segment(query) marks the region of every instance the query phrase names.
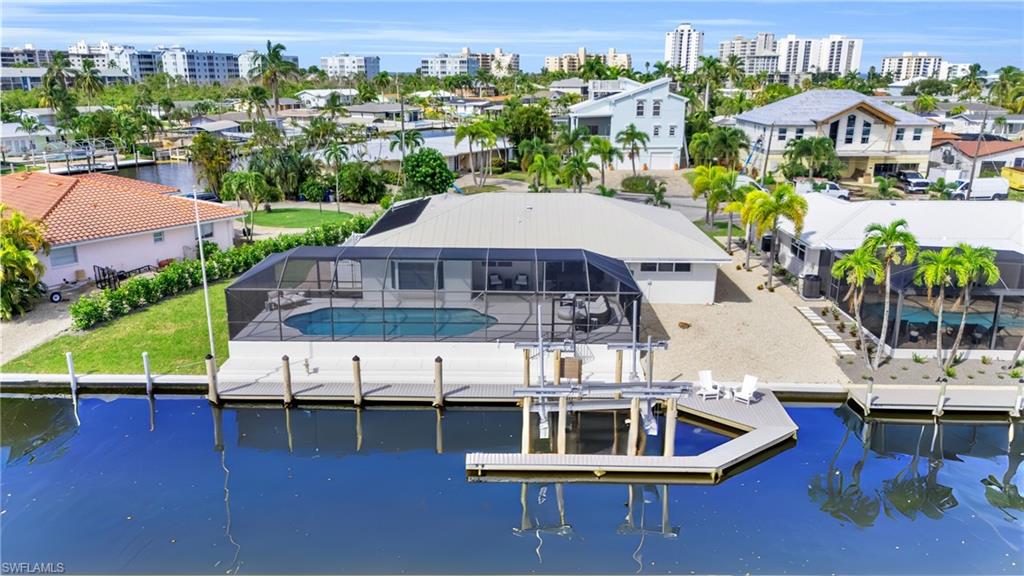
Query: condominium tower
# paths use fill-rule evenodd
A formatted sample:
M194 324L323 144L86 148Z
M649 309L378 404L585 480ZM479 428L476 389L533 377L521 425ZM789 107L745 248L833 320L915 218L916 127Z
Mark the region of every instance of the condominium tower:
M839 35L831 35L827 37L813 39L799 38L791 34L777 41L778 63L778 71L789 74L828 73L842 75L859 69L863 44L862 39L852 39Z
M186 49L178 45L167 48L158 47L162 52L161 60L163 71L173 77L195 84L204 84L223 83L240 77L238 56L234 54L214 52L204 52Z
M698 67L698 57L702 54L703 46L703 32L696 30L688 23L682 23L673 30L666 33L665 38L664 61L673 66L681 69L688 73L694 72Z
M760 32L753 38L746 38L738 35L734 39L720 42L719 47L719 59L724 62L731 56L736 56L742 59L744 69L746 73L751 75L761 73L773 73L777 71L779 60L774 33Z
M239 78L248 79L252 77L258 67L260 53L255 50L248 50L238 55L238 68ZM297 56L283 55L283 59L292 63L298 66L299 61Z
M359 56L342 53L337 55L320 57L320 67L330 78L348 78L363 74L367 79L371 79L380 73L380 56Z
M594 59L610 67L620 67L628 70L632 68L632 61L631 54L618 52L614 48L610 48L606 54L588 54L585 48L581 47L574 53L568 53L557 56L551 56L545 57L544 68L552 72L558 72L575 73L582 69L587 59Z
M907 80L913 78L917 78L938 76L943 62L942 56L929 56L925 51L914 54L910 52L905 52L900 56L894 56L884 57L882 61L881 74L890 74L895 81Z

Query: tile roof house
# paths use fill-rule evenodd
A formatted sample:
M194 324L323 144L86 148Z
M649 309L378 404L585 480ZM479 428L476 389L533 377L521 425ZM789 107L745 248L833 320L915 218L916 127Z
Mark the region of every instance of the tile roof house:
M933 148L930 159L932 167L943 172L947 170L959 170L962 178L969 178L972 166L976 177L997 175L1003 167L1024 167L1024 141L978 140L958 140L945 142Z
M71 177L35 172L10 174L0 178L0 200L9 207L43 223L47 240L51 245L50 254L40 256L47 269L42 280L49 285L82 276L93 277L93 266L127 270L156 264L161 260L191 257L196 242L195 207L189 199L172 195L178 188L105 174L89 174ZM225 248L233 245L233 221L245 214L240 210L214 203L199 201L198 205L203 237Z

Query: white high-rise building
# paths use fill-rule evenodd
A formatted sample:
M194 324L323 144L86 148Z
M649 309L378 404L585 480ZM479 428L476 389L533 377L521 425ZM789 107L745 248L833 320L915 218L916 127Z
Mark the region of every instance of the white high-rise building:
M664 61L689 73L694 72L698 66L698 57L702 54L703 46L703 31L696 30L688 23L682 23L673 30L666 33L665 38Z
M833 35L819 39L799 38L791 34L777 41L778 58L778 71L792 75L815 73L830 73L840 75L859 70L863 45L862 39L852 39L839 35Z
M607 54L602 57L598 56L609 67L620 67L628 70L632 69L632 63L631 54L618 52L613 48L609 48Z
M518 73L520 69L520 55L517 53L509 53L503 52L501 48L496 48L491 56L490 68L489 70L494 76L499 77L514 75Z
M18 65L22 66L43 67L52 62L54 51L47 49L38 49L32 44L25 44L24 47L6 47L0 48L0 66L7 67L12 67Z
M331 78L348 78L363 74L367 79L371 79L380 73L380 58L376 56L359 56L342 53L337 55L320 57L320 68Z
M124 45L112 45L105 41L101 41L98 45L90 45L83 40L68 47L68 60L71 67L80 70L86 60L92 61L98 70L119 70L137 81L160 71L160 64L162 53L159 49L152 51L139 51L134 46Z
M924 52L915 53L905 52L900 56L891 56L882 58L881 75L891 74L895 81L924 77L928 78L938 76L943 60L941 56L931 56Z
M757 74L762 72L773 73L777 71L779 58L777 51L777 44L773 33L760 32L753 38L746 38L738 35L734 39L721 42L719 46L719 58L723 61L734 55L742 59L745 72L749 74Z
M473 75L480 67L480 60L478 56L465 51L459 54L450 55L445 53L423 58L421 62L419 73L425 76L431 76L440 78L462 74Z
M165 49L158 46L158 50L163 50L161 58L163 71L173 77L181 79L194 84L203 84L222 83L239 78L239 62L238 55L227 53L192 51L176 45Z
M248 79L252 77L258 64L258 58L260 53L255 50L248 50L238 55L238 66L239 78ZM298 66L299 61L297 56L283 55L284 60L289 61Z
M952 81L969 74L970 64L966 63L953 63L944 61L940 64L938 78L941 80Z

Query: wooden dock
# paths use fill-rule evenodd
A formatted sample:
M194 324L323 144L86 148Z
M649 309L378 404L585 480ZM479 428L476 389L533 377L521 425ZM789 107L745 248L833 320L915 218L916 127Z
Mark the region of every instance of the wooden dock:
M772 392L761 391L757 402L747 405L728 398L702 400L688 390L674 396L680 420L706 421L735 431L735 437L723 444L701 454L664 456L592 454L469 453L465 456L467 476L472 480L509 481L523 481L537 476L552 477L568 481L620 481L624 478L656 476L666 482L715 483L750 460L796 438L797 427Z
M907 412L922 413L940 416L949 413L988 413L1020 417L1023 401L1021 389L1017 386L968 385L964 386L908 385L876 385L870 391L871 400L869 405L868 399L869 389L865 386L850 386L849 399L864 413L887 412Z

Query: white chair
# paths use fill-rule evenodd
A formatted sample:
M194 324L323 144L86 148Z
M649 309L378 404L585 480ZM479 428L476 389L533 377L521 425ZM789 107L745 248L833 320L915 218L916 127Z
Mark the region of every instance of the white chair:
M489 276L489 289L494 290L499 290L503 289L504 285L504 279L500 275L492 272Z
M713 381L711 371L707 370L699 371L699 382L700 386L697 391L698 396L702 399L717 399L721 397L721 390L717 383Z
M757 391L757 385L758 381L757 377L750 375L745 375L745 376L740 389L735 392L734 397L735 400L749 405L756 400L755 395Z
M519 273L515 278L514 283L516 290L526 290L529 285L529 280L527 274Z

